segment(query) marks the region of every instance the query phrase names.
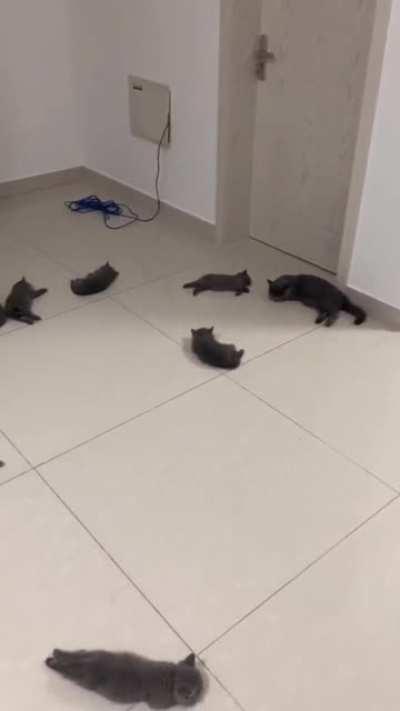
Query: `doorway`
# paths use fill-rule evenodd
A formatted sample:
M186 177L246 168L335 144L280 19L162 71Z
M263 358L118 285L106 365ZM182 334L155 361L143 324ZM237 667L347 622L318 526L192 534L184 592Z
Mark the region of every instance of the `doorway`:
M251 207L251 235L275 247L334 272L337 268L352 170L368 56L373 26L375 3L371 0L263 0L261 26L269 41L269 48L275 58L265 67L265 81L258 81L253 164Z
M376 0L246 0L221 0L219 184L217 206L217 233L220 240L252 237L331 271L337 271L358 132L362 102L376 9ZM256 81L254 54L256 40L260 33L268 36L268 48L276 59L266 65L266 81Z

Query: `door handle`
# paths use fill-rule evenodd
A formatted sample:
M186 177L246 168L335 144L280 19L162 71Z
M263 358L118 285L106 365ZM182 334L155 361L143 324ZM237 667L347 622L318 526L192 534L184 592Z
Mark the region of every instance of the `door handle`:
M272 62L276 60L275 54L269 50L269 44L268 37L265 33L259 36L254 56L255 60L255 71L257 79L261 81L266 81L266 66L268 62Z

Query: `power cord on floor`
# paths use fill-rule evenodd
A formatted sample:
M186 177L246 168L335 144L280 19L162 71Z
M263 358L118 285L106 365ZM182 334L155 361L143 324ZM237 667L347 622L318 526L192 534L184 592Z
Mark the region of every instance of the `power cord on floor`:
M84 214L91 212L98 212L102 213L105 226L109 229L114 230L118 230L126 227L136 222L147 223L154 221L159 215L161 208L161 203L159 185L161 166L161 149L166 135L170 128L170 115L168 115L167 122L157 146L155 187L156 197L156 207L152 215L148 217L142 217L134 210L129 205L111 200L103 201L96 195L92 195L76 200L70 201L66 201L65 205L73 212ZM113 224L113 218L119 218L119 224Z

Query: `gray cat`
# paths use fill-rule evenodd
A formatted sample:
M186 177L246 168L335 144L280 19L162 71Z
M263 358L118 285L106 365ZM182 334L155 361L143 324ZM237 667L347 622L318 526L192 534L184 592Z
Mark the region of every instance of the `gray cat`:
M246 269L245 270L234 275L214 274L207 274L194 281L182 285L184 289L193 289L193 295L195 296L204 291L232 291L238 296L244 293L249 293L252 281Z
M82 278L78 278L71 281L71 289L74 294L83 296L87 295L96 294L105 291L115 280L119 274L108 262L93 272Z
M24 278L14 284L5 304L5 312L7 317L27 324L32 325L37 321L41 321L41 317L32 312L32 304L35 299L47 293L47 288L36 289Z
M209 328L191 329L192 337L192 349L199 359L209 365L220 368L230 369L234 369L238 367L244 354L244 350L237 350L235 346L231 344L223 344L217 341L213 332L215 327Z
M82 651L68 652L56 649L50 657L46 659L46 665L83 688L93 691L113 702L129 704L145 702L153 709L168 709L178 705L187 707L194 706L203 695L204 685L203 677L195 665L195 655L191 654L179 663L153 661L132 653L114 653L103 651Z
M5 311L2 305L0 303L0 327L1 327L5 324L7 320L7 316Z
M341 310L353 315L355 324L360 325L366 320L367 316L364 310L352 303L346 295L329 282L314 275L283 275L274 281L268 280L270 299L274 301L298 301L309 307L316 309L318 313L315 323L319 324L324 323L328 327L332 326L336 321Z

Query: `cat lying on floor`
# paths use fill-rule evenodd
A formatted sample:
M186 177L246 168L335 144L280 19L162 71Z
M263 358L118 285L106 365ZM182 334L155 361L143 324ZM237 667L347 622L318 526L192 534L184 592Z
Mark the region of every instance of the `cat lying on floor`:
M108 288L115 280L119 274L108 262L93 272L82 278L78 278L71 281L71 289L74 294L83 296L100 293Z
M368 318L364 310L351 302L347 296L336 287L327 281L316 276L310 275L284 275L273 281L268 279L270 299L274 301L298 301L309 307L316 309L318 313L316 320L317 325L325 322L325 326L330 327L335 323L341 310L353 315L355 324L360 325Z
M0 327L1 327L5 324L7 320L7 316L5 310L1 304L0 306Z
M249 293L252 281L246 269L245 270L234 275L212 274L207 274L194 281L184 284L183 289L193 289L193 295L195 296L204 291L232 291L238 296L244 293Z
M229 369L234 369L238 367L244 354L244 350L237 350L235 346L230 344L223 344L217 341L213 333L214 328L208 328L192 329L192 350L202 362L215 367Z
M27 324L32 325L37 321L41 321L41 317L32 312L32 304L35 299L47 293L47 288L36 289L24 278L23 278L13 286L5 304L5 312L7 317Z
M80 651L68 652L56 649L50 657L46 659L47 666L84 688L95 692L113 702L129 704L145 702L153 709L168 709L178 705L188 707L194 706L202 697L204 689L204 679L195 665L195 654L190 654L184 661L177 663L152 661L138 655L129 653L114 653L103 651Z

